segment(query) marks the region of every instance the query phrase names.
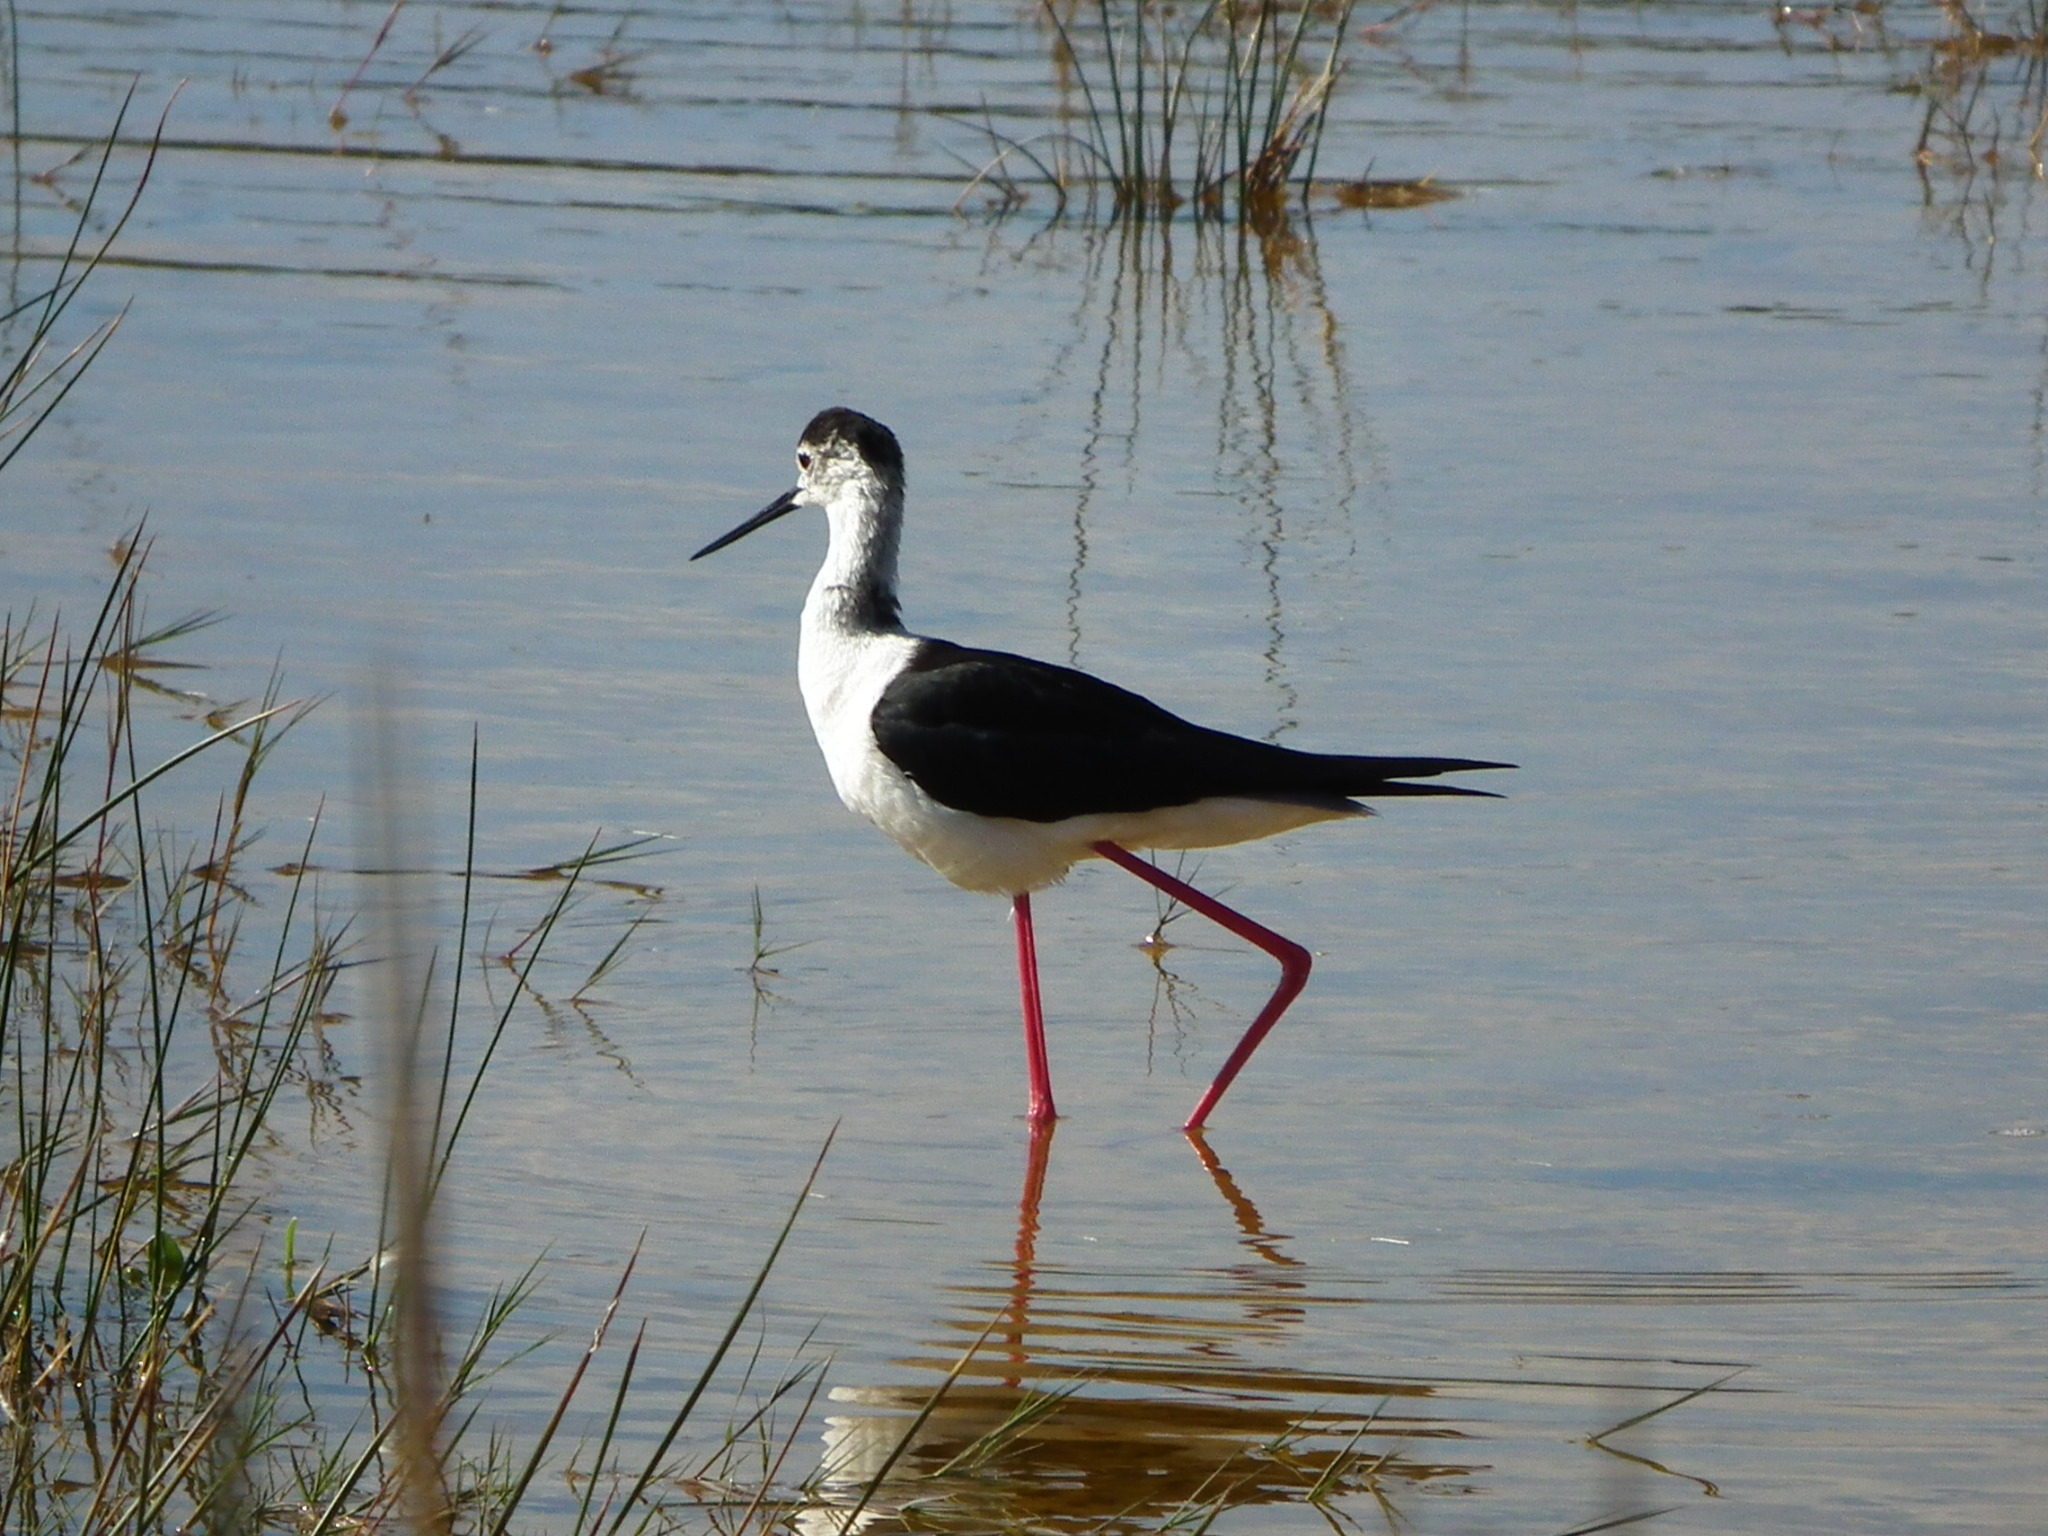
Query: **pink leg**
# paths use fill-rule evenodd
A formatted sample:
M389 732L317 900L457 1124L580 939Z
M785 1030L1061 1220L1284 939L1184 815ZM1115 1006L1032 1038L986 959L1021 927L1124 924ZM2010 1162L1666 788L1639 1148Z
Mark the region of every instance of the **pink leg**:
M1021 1004L1023 1016L1029 1085L1028 1119L1034 1127L1047 1124L1057 1118L1051 1087L1029 894L1020 892L1013 899L1013 921L1015 927Z
M1092 845L1097 854L1168 894L1269 954L1280 964L1282 973L1278 985L1197 1105L1184 1129L1198 1131L1253 1052L1306 985L1312 964L1308 951L1107 840Z

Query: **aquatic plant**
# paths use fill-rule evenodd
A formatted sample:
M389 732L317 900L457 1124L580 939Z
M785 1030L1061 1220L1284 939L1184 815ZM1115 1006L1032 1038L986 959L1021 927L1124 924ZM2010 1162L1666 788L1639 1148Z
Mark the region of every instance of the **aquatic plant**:
M95 247L87 242L92 221L134 92L131 86L107 138L101 143L90 189L80 201L77 218L48 285L0 313L0 470L12 461L80 379L113 336L126 312L125 308L60 350L60 324L72 303L122 231L147 186L164 126L161 120L125 205ZM23 325L26 329L17 341L15 331ZM76 159L90 155L90 145Z
M1185 8L1149 0L1041 1L1042 14L1051 26L1060 81L1079 96L1078 130L1027 143L987 129L1000 151L981 177L1015 188L1005 167L1012 155L1025 160L1056 190L1063 207L1071 187L1108 190L1116 216L1164 218L1186 205L1202 218L1237 217L1256 224L1275 220L1289 195L1310 183L1355 1L1216 0Z
M1941 171L1956 187L1955 204L1967 208L1979 175L1993 182L2009 172L2036 179L2044 174L2043 144L2048 135L2048 4L2035 0L2017 6L1997 25L1988 25L1962 0L1944 0L1939 9L1945 29L1929 41L1927 62L1910 88L1922 98L1924 112L1914 154L1930 209L1939 205L1931 173ZM1987 214L1995 210L1995 199L1988 193L1982 195Z
M6 1416L0 1525L10 1530L150 1528L175 1508L194 1516L241 1498L230 1444L271 1432L259 1379L278 1342L334 1278L315 1277L261 1331L234 1306L257 1157L289 1086L318 1082L305 1050L336 973L341 931L316 914L301 882L293 882L281 931L258 980L245 980L236 954L245 905L237 863L248 842L248 787L263 760L304 711L275 694L145 769L136 704L166 646L205 619L148 629L136 593L145 545L131 538L118 549L115 581L81 639L10 616L0 635L0 709L12 785L0 815L0 1091L13 1141L0 1172L0 1408ZM187 763L208 754L236 760L209 838L190 846L158 834L143 812L147 791Z
M0 629L0 753L11 789L0 809L0 1106L8 1132L0 1174L0 1530L35 1533L294 1528L315 1534L391 1520L407 1531L503 1530L525 1505L622 1300L631 1260L550 1420L528 1448L487 1431L483 1387L511 1346L510 1326L537 1286L535 1268L498 1289L454 1343L433 1304L434 1202L529 975L587 870L621 856L597 845L552 869L558 889L521 952L517 984L457 1057L462 989L430 1014L431 953L399 899L371 899L376 955L318 899L315 824L283 867L252 871L253 791L263 764L312 706L283 699L274 680L256 707L226 713L159 680L181 664L166 652L214 620L206 614L152 627L139 597L148 543L138 534L120 542L109 591L82 633L11 615ZM291 1148L350 1091L326 1038L335 981L352 966L379 980L391 1102L384 1201L373 1256L345 1264L309 1259L288 1212ZM598 1452L569 1529L594 1532L648 1519L672 1450L727 1358L801 1207L802 1195L653 1452L623 1469L607 1456L642 1353L637 1339L618 1375ZM203 761L223 761L212 831L195 842L153 822L146 800ZM741 1461L775 1405L818 1376L815 1362L789 1369L742 1426L726 1425L696 1475ZM151 761L147 744L165 729L150 698L209 715L200 737ZM769 1512L790 1429L765 1480L744 1484L742 1501ZM457 949L466 943L475 864L465 856ZM268 874L285 881L274 919L250 892ZM385 793L373 822L398 826Z

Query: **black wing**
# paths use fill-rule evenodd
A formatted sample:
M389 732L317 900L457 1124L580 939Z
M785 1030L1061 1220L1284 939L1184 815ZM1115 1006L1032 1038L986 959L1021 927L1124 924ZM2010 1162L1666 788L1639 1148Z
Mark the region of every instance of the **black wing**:
M870 720L879 749L937 802L970 813L1049 823L1080 814L1145 811L1226 795L1328 805L1336 810L1351 796L1484 795L1482 791L1399 782L1448 772L1513 766L1476 760L1322 755L1296 751L1193 725L1141 696L1081 672L1009 654L922 640L909 666L886 687Z

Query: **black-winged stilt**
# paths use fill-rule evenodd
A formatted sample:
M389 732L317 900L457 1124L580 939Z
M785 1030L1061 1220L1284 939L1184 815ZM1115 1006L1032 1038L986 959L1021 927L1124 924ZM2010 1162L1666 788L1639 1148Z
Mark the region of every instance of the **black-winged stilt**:
M1282 979L1185 1124L1196 1131L1308 978L1309 952L1138 857L1130 848L1193 850L1267 837L1322 820L1371 814L1358 798L1437 795L1485 796L1485 792L1407 780L1514 765L1466 759L1309 754L1200 727L1131 692L1074 669L911 634L902 624L896 588L904 493L903 453L889 428L848 408L819 412L800 436L797 486L690 558L702 558L801 507L819 508L828 518L829 548L803 608L798 671L805 706L840 798L962 889L1006 895L1012 900L1029 1078L1029 1119L1037 1126L1054 1120L1029 895L1061 879L1079 860L1102 857L1173 896L1276 958Z

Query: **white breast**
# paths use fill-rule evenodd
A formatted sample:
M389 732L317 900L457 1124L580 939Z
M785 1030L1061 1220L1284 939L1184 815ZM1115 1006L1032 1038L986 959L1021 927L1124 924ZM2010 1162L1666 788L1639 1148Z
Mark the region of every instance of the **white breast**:
M918 642L904 634L850 633L834 625L815 623L807 605L799 649L799 684L809 717L838 794L847 806L873 818L872 783L879 765L895 771L874 745L871 724L872 713L888 683L906 664Z

